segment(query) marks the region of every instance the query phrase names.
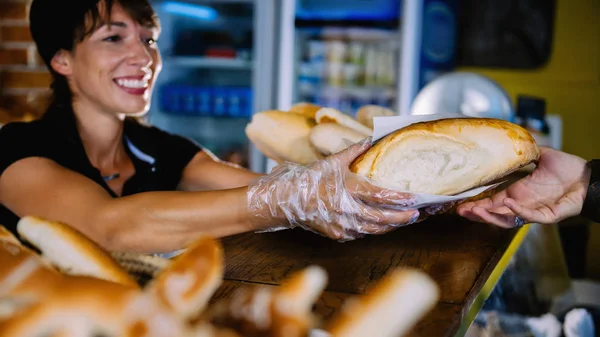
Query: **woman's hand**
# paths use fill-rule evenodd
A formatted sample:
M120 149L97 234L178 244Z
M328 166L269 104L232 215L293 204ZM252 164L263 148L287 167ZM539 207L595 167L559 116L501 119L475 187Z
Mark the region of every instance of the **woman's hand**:
M485 222L506 228L510 228L520 225L524 222L535 222L545 224L552 224L573 216L577 215L581 212L590 178L590 173L586 166L586 161L579 157L549 148L540 147L541 155L536 169L529 175L489 198L463 204L458 207L458 214L474 221Z
M412 195L384 189L371 185L363 178L351 172L348 168L352 161L370 147L370 141L366 140L343 151L307 166L286 163L276 167L272 173L251 183L248 188L248 208L253 228L268 230L275 226L291 228L297 226L340 241L352 240L368 234L383 234L403 225L415 222L420 214L417 210L400 211L395 207L408 207L416 202Z

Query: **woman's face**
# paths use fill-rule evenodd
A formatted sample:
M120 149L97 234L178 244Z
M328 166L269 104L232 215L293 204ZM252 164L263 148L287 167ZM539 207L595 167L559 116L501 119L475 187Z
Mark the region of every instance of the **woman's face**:
M69 53L70 72L67 76L70 86L78 105L85 104L90 104L96 109L112 114L139 115L148 111L150 105L152 90L156 79L162 67L162 62L156 42L159 32L158 28L142 26L131 18L119 4L115 3L112 9L109 23L101 26L83 41L77 44L73 52Z

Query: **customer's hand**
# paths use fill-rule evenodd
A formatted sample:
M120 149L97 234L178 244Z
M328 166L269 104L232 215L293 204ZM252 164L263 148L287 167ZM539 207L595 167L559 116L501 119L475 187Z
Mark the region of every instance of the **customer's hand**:
M394 208L407 207L416 203L412 195L380 188L370 184L363 178L351 172L348 168L354 159L370 147L370 138L325 159L317 161L308 166L286 163L275 168L272 173L257 180L249 185L248 196L248 209L254 228L268 230L278 227L300 227L340 241L352 240L368 234L383 234L403 225L410 224L417 220L420 213L416 210L401 211Z
M573 216L577 215L581 212L590 178L590 173L585 160L576 156L548 148L540 147L541 155L536 168L531 174L511 185L506 189L488 198L460 205L457 210L458 214L474 221L485 222L507 228L518 226L524 222L533 222L545 224L552 224Z

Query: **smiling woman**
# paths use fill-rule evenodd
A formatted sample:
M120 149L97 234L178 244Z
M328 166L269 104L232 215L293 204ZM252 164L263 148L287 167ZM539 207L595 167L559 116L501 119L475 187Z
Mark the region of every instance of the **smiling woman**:
M417 218L418 211L397 211L376 206L385 194L385 202L411 204L411 196L379 189L364 182L350 181L349 163L367 148L367 144L359 145L308 167L284 165L271 175L265 177L217 159L202 147L187 139L141 123L137 118L149 110L154 83L161 69L161 59L157 42L161 27L148 0L33 0L30 11L30 28L39 52L52 74L53 99L44 116L39 120L28 123L11 123L0 129L0 223L14 231L20 217L32 215L68 224L109 250L160 253L181 249L203 233L217 237L249 231L298 226L335 239L353 239L368 233L384 233Z

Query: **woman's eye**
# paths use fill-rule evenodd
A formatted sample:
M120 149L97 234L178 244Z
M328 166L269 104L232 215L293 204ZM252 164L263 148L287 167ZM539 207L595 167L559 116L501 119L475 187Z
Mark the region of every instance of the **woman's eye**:
M111 42L117 42L121 40L121 37L118 35L113 35L115 36L110 36L104 39L104 41Z

